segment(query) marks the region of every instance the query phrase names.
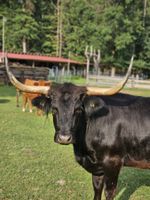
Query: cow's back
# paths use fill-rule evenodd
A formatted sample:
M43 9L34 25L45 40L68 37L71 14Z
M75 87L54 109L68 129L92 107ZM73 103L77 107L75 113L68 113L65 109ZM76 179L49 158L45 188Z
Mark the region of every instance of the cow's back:
M38 80L25 79L24 85L25 83L25 85L34 86L49 86L50 85L50 81L41 80L37 81ZM23 95L25 97L30 99L31 100L32 100L40 95L39 93L28 93L24 92Z

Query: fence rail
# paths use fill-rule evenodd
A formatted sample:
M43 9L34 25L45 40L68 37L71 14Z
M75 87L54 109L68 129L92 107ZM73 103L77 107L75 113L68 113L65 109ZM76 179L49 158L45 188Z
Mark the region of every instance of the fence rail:
M90 75L89 74L88 84L91 85L96 85L109 87L117 83L118 82L120 82L125 77L121 76L115 76L115 77L100 75L102 76ZM137 88L150 89L150 80L138 80L135 78L131 76L128 81L125 87L130 88Z

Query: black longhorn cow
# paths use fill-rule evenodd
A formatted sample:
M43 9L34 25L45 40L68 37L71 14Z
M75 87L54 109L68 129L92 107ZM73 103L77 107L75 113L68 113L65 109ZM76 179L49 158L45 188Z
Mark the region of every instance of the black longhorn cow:
M128 166L146 169L150 169L150 97L141 97L124 94L119 93L111 96L89 96L85 95L85 88L75 86L71 84L65 84L61 85L57 85L55 89L49 95L48 99L44 96L38 97L33 100L33 104L38 107L48 110L52 109L55 131L56 129L54 141L61 144L73 144L76 161L89 172L93 175L93 183L95 194L94 200L100 200L103 184L105 185L105 191L106 199L110 200L114 198L119 173L122 166Z
M121 168L124 166L136 167L144 169L150 169L150 97L133 96L128 94L118 93L118 92L123 86L127 80L127 76L125 81L123 81L120 87L118 86L112 89L100 90L89 87L76 86L70 83L60 84L52 84L50 88L39 88L38 92L42 90L43 95L34 99L33 104L39 108L45 110L46 113L52 111L54 126L56 131L54 139L57 143L66 145L69 144L73 144L74 152L76 160L82 167L92 174L92 178L94 191L94 200L100 200L103 187L105 191L106 200L113 200L114 198L117 185L118 176ZM18 82L8 69L7 71L11 82L19 89L27 92L31 91L37 92L36 87L26 87Z

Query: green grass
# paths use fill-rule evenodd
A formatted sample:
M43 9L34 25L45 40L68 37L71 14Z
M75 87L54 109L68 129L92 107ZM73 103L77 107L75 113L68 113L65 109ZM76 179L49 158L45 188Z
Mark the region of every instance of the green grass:
M21 111L21 107L16 108L16 104L15 91L13 87L0 86L0 200L91 200L93 196L93 193L91 181L91 175L79 166L75 161L71 145L67 146L62 146L54 143L53 139L54 135L54 131L51 114L46 120L46 116L38 117L35 113L23 112ZM119 179L116 200L150 200L150 172L147 170L141 170L125 168L121 172ZM137 90L133 90L129 92L150 96L150 92Z

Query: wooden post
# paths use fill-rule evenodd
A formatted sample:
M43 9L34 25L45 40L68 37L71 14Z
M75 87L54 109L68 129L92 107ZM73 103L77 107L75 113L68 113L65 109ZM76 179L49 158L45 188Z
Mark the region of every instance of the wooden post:
M94 64L94 66L96 70L97 79L98 77L101 73L99 66L101 59L101 53L99 48L96 54L96 50L94 48L93 58Z
M35 68L35 61L33 61L32 64L32 68Z
M87 59L86 73L86 83L88 83L89 79L89 74L90 60L91 58L93 53L93 49L92 45L90 48L90 52L88 52L88 46L86 46L85 53L85 55Z
M61 82L65 81L64 80L65 72L65 68L63 64L61 72Z
M111 70L111 77L115 77L116 68L114 67L112 67Z
M67 76L69 76L70 72L70 52L69 50L68 57L67 70Z

